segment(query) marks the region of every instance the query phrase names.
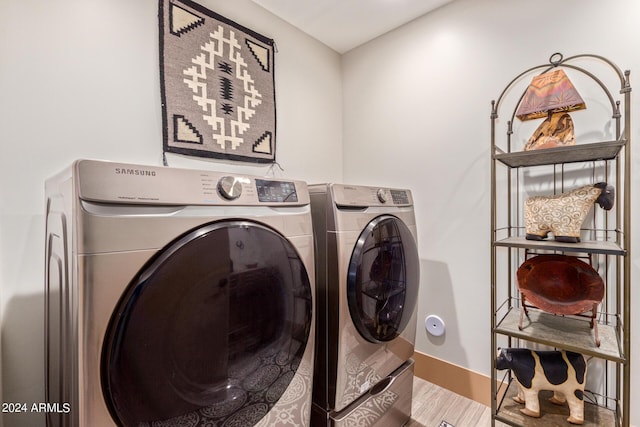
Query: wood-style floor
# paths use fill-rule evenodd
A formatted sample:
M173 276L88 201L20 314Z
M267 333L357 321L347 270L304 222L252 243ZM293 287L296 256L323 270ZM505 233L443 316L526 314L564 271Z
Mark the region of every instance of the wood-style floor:
M410 427L483 427L491 425L491 409L484 405L454 393L414 376L413 389L412 418L405 426Z

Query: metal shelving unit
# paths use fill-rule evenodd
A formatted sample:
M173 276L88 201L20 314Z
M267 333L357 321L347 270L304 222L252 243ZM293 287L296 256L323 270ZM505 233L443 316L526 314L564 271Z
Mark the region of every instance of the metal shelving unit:
M566 58L555 52L547 63L527 69L514 78L492 104L491 120L491 348L493 353L499 346L561 349L583 353L596 373L587 380L587 389L593 383L595 389L585 390L585 426L596 425L629 426L630 390L630 268L631 182L630 127L631 123L629 71L622 72L615 64L602 56L586 54ZM517 91L534 76L551 70L560 66L592 85L590 92L602 97L605 111L610 108L611 117L603 117L603 128L611 129L607 138L579 138L576 145L523 152L515 140L514 121L516 111L524 96ZM588 258L603 279L605 286L605 296L598 308L596 319L601 341L600 346L596 345L590 323L582 317L553 315L534 308L529 310L529 318L522 329L518 327L522 305L515 276L518 267L529 254L564 254ZM595 209L585 222L580 243L565 243L552 240L536 241L525 239L523 204L527 194L538 191L560 194L581 180L593 183L603 181L614 185L617 193L614 208L609 211ZM568 407L547 404L544 393L540 393L541 418L531 418L520 413L521 405L513 402L512 397L518 390L510 371L496 371L495 353L491 354L492 426L498 421L514 426L534 426L567 425ZM508 106L514 107L510 119L505 122L500 121L500 108L509 112ZM620 87L617 95L609 91L619 80ZM498 127L504 127L504 133L497 131Z

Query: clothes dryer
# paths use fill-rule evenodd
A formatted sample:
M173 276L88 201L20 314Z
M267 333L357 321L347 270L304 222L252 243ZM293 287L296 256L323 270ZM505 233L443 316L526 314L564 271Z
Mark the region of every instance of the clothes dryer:
M336 184L322 184L309 186L316 243L317 331L312 418L312 426L339 426L356 424L362 426L400 426L410 419L413 375L413 356L416 330L416 308L419 283L419 263L416 240L416 226L411 192L407 190Z
M241 175L83 160L46 182L46 311L45 315L46 401L65 409L47 415L47 426L96 426L309 425L314 341L314 275L312 226L307 186L303 181L267 179Z

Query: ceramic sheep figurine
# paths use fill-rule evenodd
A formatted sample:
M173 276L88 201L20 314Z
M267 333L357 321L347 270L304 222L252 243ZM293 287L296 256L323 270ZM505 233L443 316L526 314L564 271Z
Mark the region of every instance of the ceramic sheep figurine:
M536 196L528 198L525 202L524 210L526 233L526 239L533 240L543 240L550 231L557 241L575 243L580 242L580 228L593 203L598 203L604 210L609 210L614 206L615 192L614 187L603 182L592 185L587 185L559 195L547 196Z
M520 410L523 414L533 417L540 417L540 407L538 393L542 390L549 390L555 392L550 402L561 405L568 402L570 413L567 422L574 424L584 424L584 404L583 395L585 384L587 367L585 358L582 354L568 351L537 351L521 348L498 349L498 355L496 361L496 370L512 369L518 388L518 394L512 399L518 403L524 403L525 407Z

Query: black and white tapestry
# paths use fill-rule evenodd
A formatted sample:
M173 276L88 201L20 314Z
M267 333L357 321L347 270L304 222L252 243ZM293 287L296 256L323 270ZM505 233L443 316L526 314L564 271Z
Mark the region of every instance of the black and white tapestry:
M164 142L164 151L194 156L263 163L275 162L275 130L276 122L274 76L274 41L244 27L189 0L160 0L159 16L160 30L160 63Z

